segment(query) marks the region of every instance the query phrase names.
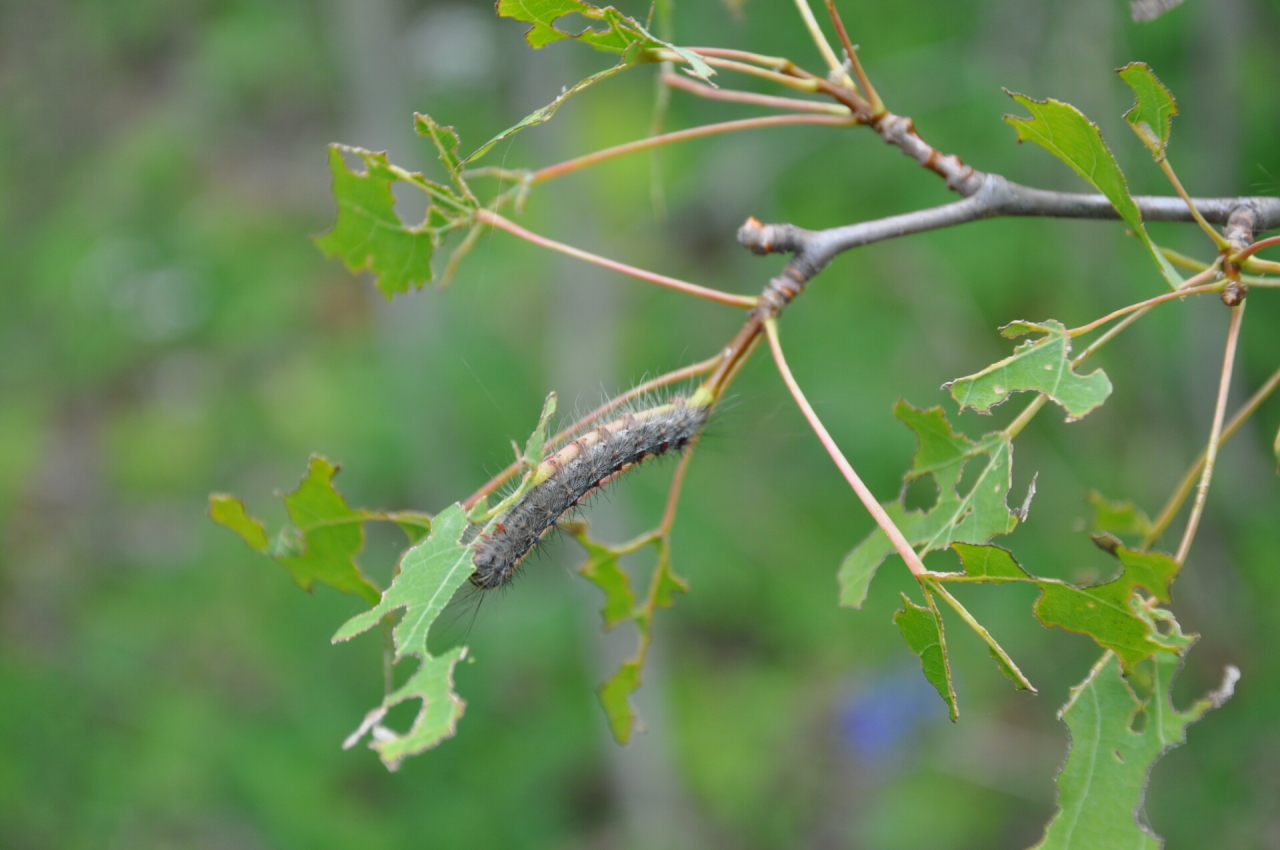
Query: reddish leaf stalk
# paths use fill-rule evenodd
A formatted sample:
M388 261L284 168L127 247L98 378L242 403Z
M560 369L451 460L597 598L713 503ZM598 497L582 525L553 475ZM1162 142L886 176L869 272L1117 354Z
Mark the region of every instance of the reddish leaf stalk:
M930 574L917 554L885 511L879 502L862 481L844 456L800 389L790 370L780 345L775 318L764 319L764 327L774 359L784 383L822 444L865 507L888 538L911 572L918 580Z
M613 158L671 143L720 134L767 127L810 124L834 126L848 126L855 123L851 116L842 117L832 114L790 114L764 116L730 121L690 128L648 137L601 150L534 171L530 183L537 184Z
M713 88L683 76L671 73L664 73L660 79L663 84L671 88L679 89L703 98L783 109L800 110L837 115L850 115L849 110L844 106L823 102L774 96L721 88Z
M1245 303L1232 307L1225 348L1223 364L1211 432L1205 452L1205 462L1187 525L1176 556L1179 565L1184 563L1196 533L1202 515L1214 469L1217 453L1221 442L1223 423L1241 322Z
M534 244L652 283L722 304L747 309L755 307L758 299L723 292L638 268L596 255L534 233L518 225L493 211L481 208L475 211L476 219L504 230Z

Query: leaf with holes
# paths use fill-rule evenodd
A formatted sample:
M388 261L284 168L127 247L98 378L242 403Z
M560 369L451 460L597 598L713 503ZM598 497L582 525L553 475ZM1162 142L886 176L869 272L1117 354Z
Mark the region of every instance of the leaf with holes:
M674 51L690 65L691 74L706 81L716 72L694 52L671 44L652 35L643 25L612 7L600 7L578 0L499 0L497 10L500 17L509 17L532 25L526 33L526 40L535 49L565 38L574 39L604 52L635 56L642 51L664 48ZM576 34L556 26L564 17L579 14L585 27ZM629 61L654 61L647 57L637 57Z
M990 413L990 408L1005 401L1012 392L1031 391L1043 392L1067 411L1069 421L1076 421L1103 403L1112 391L1111 381L1102 370L1096 370L1086 375L1076 374L1070 357L1071 343L1065 327L1059 322L1051 320L1043 323L1016 321L1001 328L1002 335L1011 338L1030 333L1043 334L1040 338L1026 341L1016 347L1013 355L987 367L979 372L944 384L963 411L968 406L982 413Z
M959 542L982 543L994 536L1011 532L1019 519L1007 506L1006 499L1011 484L1012 444L1000 433L988 434L976 442L953 431L941 408L922 411L900 400L893 413L917 434L918 447L905 482L932 475L938 491L937 503L927 511L907 511L901 498L885 505L886 512L921 555ZM846 556L838 572L841 606L861 608L878 565L895 550L883 531L876 529ZM969 490L962 494L956 491L967 462L982 464Z
M1144 664L1144 677L1149 683L1149 694L1140 700L1126 680L1115 655L1107 652L1073 691L1058 716L1070 731L1070 750L1057 778L1058 808L1035 850L1094 850L1098 848L1142 848L1156 850L1163 844L1148 825L1142 805L1151 768L1165 752L1185 742L1187 727L1230 698L1240 672L1228 666L1222 687L1194 703L1186 712L1175 709L1171 697L1173 681L1182 662L1181 654L1159 654Z
M463 165L477 160L499 143L523 129L548 121L566 99L601 81L641 62L655 61L649 51L661 48L676 51L689 65L689 74L709 82L715 71L696 53L656 38L643 25L612 7L598 7L580 0L499 0L498 15L532 24L525 36L529 44L536 48L564 39L575 39L603 52L621 55L618 64L598 72L563 90L559 96L486 142L464 160ZM586 25L581 32L574 34L556 26L565 16L580 15ZM601 29L592 29L592 23L602 25Z
M1181 277L1151 240L1143 225L1140 212L1130 195L1126 179L1102 137L1100 129L1072 105L1052 99L1040 101L1005 90L1012 98L1031 112L1031 119L1006 114L1005 121L1014 127L1020 141L1032 140L1061 160L1104 195L1147 248L1169 285L1176 289L1182 282Z
M1128 668L1153 655L1185 650L1195 638L1183 634L1170 613L1154 604L1170 601L1170 586L1179 569L1177 562L1165 553L1145 553L1126 548L1113 539L1099 537L1099 544L1119 561L1122 570L1115 578L1098 585L1081 587L1056 579L1036 577L1026 572L1008 551L996 546L957 544L951 547L961 556L964 573L939 575L938 581L999 583L1017 581L1034 583L1042 592L1032 610L1046 627L1056 626L1090 636L1103 648L1115 652ZM1139 589L1146 591L1151 597L1138 593Z
M676 594L688 592L688 582L671 569L669 545L666 538L654 534L638 542L615 547L595 542L588 536L586 522L565 523L564 528L587 550L588 558L579 568L579 572L606 594L602 613L606 631L628 619L634 621L638 635L637 651L607 680L598 687L597 693L614 738L620 743L626 744L638 725L638 719L629 697L641 686L643 667L651 641L654 617L658 608L673 607ZM618 558L649 545L657 548L656 560L645 597L637 601L627 573L621 568Z
M389 163L385 154L336 144L330 146L330 162L337 213L334 227L314 240L325 255L338 257L353 274L368 270L375 276L376 284L387 298L422 286L432 280L432 256L446 232L468 225L475 207L474 200L418 174L405 171ZM394 183L406 183L426 193L430 201L424 221L416 225L406 225L395 212L395 201L391 188ZM366 167L362 173L347 168L344 153L358 157Z
M343 592L359 596L371 605L378 600L379 590L363 573L356 559L364 544L364 522L383 521L396 523L413 543L429 530L432 519L427 515L409 511L392 512L350 508L332 483L338 467L319 455L311 457L306 474L295 491L282 496L292 524L282 528L269 543L263 524L249 515L240 500L226 494L211 494L210 515L217 522L239 534L251 548L273 558L286 567L298 585L309 592L317 581Z
M345 641L366 631L401 607L406 610L393 632L396 662L415 655L421 665L400 688L387 695L346 744L351 747L365 731L371 733L370 747L376 750L388 769L395 770L404 758L425 751L454 734L465 704L452 690L452 670L465 655L466 647L457 647L437 658L428 651L426 643L429 630L453 594L474 571L472 548L460 541L468 524L465 510L456 503L436 516L431 534L404 554L394 581L374 607L348 620L333 637L334 642ZM423 703L411 728L403 734L381 725L381 719L393 706L416 697Z

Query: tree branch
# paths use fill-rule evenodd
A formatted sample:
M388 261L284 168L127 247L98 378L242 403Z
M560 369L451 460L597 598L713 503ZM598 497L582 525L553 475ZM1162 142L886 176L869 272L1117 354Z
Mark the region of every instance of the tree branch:
M988 218L1005 217L1035 217L1119 220L1119 215L1105 196L1044 190L1017 184L997 174L973 172L978 188L962 200L909 213L817 231L807 230L791 224L763 224L752 217L738 231L738 241L757 254L790 253L794 255L787 268L794 269L805 283L843 251L885 240ZM1254 233L1280 226L1280 197L1194 198L1193 202L1205 219L1216 224L1228 224L1234 215L1252 219ZM1145 221L1195 222L1192 211L1179 196L1134 196L1134 200Z

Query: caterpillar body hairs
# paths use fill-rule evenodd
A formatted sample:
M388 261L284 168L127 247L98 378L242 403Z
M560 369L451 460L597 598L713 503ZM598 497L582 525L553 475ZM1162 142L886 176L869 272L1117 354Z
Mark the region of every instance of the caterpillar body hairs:
M685 449L693 443L711 412L711 405L699 391L689 398L678 397L659 405L629 412L593 428L543 460L533 472L533 486L474 542L474 571L470 578L471 585L486 591L507 584L538 541L567 513L605 484L649 458Z

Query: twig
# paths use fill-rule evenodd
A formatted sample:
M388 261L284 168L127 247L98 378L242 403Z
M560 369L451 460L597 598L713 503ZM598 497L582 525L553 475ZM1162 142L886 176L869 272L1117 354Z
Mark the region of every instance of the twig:
M1223 423L1241 322L1246 302L1241 302L1231 310L1219 388L1210 435L1205 451L1205 459L1195 498L1184 534L1175 557L1179 564L1184 563L1195 535L1205 504L1221 439Z
M605 258L531 232L498 214L482 208L475 211L476 218L535 244L642 280L726 305L748 309L756 307L757 299L753 297L734 295L655 273Z
M1196 460L1190 466L1151 526L1140 547L1144 551L1150 548L1173 520L1201 474L1206 462L1207 449L1202 449ZM1246 421L1280 384L1280 368L1268 378L1268 379L1237 411L1223 429L1219 442L1219 450L1231 438Z
M953 177L963 183L970 179L978 188L960 201L895 216L816 231L807 230L791 224L759 224L739 231L739 241L757 253L783 252L796 254L796 261L817 272L843 251L894 238L994 217L1035 217L1119 220L1119 215L1105 196L1042 190L1014 183L994 173L972 172L967 179L953 169ZM1280 226L1280 197L1267 196L1250 198L1212 198L1192 199L1205 219L1216 224L1227 224L1233 213L1244 209L1252 215L1256 232ZM1136 196L1132 198L1146 221L1193 222L1187 203L1177 196Z
M876 523L886 535L913 575L919 579L930 574L914 550L874 496L850 465L809 403L793 377L782 351L774 318L766 318L763 324L774 359L784 383L822 444Z
M712 124L651 136L597 151L540 169L533 173L530 183L537 184L610 159L667 144L703 137L758 128L807 124L835 126L848 126L856 123L847 113L843 117L832 114L794 114L761 116Z

